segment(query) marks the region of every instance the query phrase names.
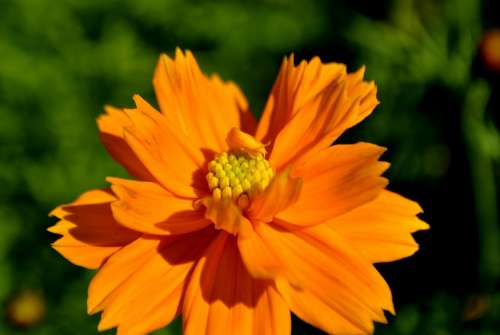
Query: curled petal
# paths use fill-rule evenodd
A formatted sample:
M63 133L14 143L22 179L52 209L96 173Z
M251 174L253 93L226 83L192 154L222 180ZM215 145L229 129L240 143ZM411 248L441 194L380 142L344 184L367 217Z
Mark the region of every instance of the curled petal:
M252 203L248 210L248 215L251 220L257 222L270 222L277 213L279 213L295 203L299 198L303 183L302 178L293 178L290 173L291 171L291 167L275 176L269 185L263 193L256 196L252 201Z
M230 150L244 151L252 155L259 153L265 156L266 152L265 145L258 141L252 136L242 131L237 128L232 128L229 132L226 138L226 141Z
M213 197L206 197L202 200L202 204L206 207L205 217L214 223L214 224L217 229L221 229L231 234L235 234L247 235L251 230L251 222L242 214L241 210L231 198L226 198L216 199Z

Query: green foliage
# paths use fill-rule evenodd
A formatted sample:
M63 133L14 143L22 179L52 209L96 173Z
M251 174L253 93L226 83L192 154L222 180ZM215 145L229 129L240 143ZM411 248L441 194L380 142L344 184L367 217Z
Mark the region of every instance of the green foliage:
M437 86L445 87L449 95L458 94L465 90L470 80L471 67L481 33L481 23L480 2L473 0L451 0L442 2L402 0L395 1L388 20L376 21L359 15L344 35L358 48L358 59L367 66L369 77L375 79L379 87L381 104L379 111L366 126L366 131L375 143L401 143L394 147L392 162L396 168L392 171L399 178L407 180L442 178L448 167L450 155L441 137L443 125L436 122L436 118L420 111L423 98ZM425 107L432 110L434 115L443 112L435 109L443 104ZM459 109L452 113L460 113Z
M500 324L498 312L500 309L500 294L495 294L497 295L478 297L480 304L484 304L484 310L477 311L480 312L471 319L467 319L467 310L475 307L471 299L468 304L463 304L458 298L444 294L439 294L435 296L430 300L417 305L408 305L401 309L391 325L389 327L385 326L378 326L376 334L384 335L418 335L422 334L431 335L494 335Z

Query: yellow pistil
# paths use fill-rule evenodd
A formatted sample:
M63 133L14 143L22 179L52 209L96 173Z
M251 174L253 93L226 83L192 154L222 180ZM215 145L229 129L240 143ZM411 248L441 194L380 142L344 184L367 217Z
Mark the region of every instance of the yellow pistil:
M218 154L208 165L208 172L206 176L207 182L214 199L234 199L239 206L247 207L248 203L248 197L263 191L267 187L274 176L274 172L269 163L264 157L262 153L256 153L252 154L242 151L231 151Z

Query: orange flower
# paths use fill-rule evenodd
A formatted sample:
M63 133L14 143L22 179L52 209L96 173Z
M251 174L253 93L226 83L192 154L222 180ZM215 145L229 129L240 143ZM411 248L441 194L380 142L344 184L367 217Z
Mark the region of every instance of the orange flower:
M333 334L367 334L373 332L373 321L386 322L384 311L394 312L390 289L372 263L396 260L413 254L418 248L410 233L429 227L415 216L422 211L418 204L386 190L387 180L380 176L390 164L378 161L385 149L371 144L331 145L343 132L368 116L378 103L375 84L363 81L364 69L348 74L343 64L322 64L318 57L295 66L293 56L284 61L258 126L236 84L223 82L218 76L204 77L191 53L177 50L175 60L161 55L153 81L161 112L136 95L134 109L107 108L98 121L102 141L109 152L136 180L108 178L111 188L86 192L71 204L60 206L51 213L61 220L48 230L63 235L52 247L76 265L99 270L91 282L88 294L88 313L103 312L98 330L118 327L118 334L143 334L168 325L177 315L182 315L184 334L287 334L291 332L290 311L316 327Z
M480 49L482 56L484 62L488 68L494 71L500 72L500 29L495 29L487 32L482 36L481 42Z

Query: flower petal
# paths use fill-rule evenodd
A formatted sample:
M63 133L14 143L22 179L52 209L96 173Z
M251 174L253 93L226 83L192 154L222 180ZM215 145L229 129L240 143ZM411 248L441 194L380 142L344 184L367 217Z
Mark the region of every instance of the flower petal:
M103 144L109 153L113 158L116 161L126 169L130 175L135 177L140 180L149 181L154 181L155 179L137 157L131 149L124 139L124 128L131 126L131 121L123 110L107 106L105 109L106 113L98 117L97 122L100 132L100 137Z
M61 220L55 225L47 229L51 232L62 235L62 237L52 244L53 248L71 262L80 266L92 269L98 268L107 258L125 245L138 238L140 234L119 225L114 219L111 213L110 204L117 199L110 190L92 190L81 195L77 200L70 204L57 207L50 215L56 216Z
M244 151L251 155L255 155L259 153L265 156L266 152L265 145L258 141L252 136L234 127L229 132L226 138L226 142L228 145L229 150Z
M243 214L240 209L231 198L216 199L210 196L204 198L201 202L206 209L205 213L205 217L211 221L217 229L221 229L231 234L242 234L244 235L251 231L251 223Z
M165 55L161 56L157 66L153 82L158 101L162 112L172 126L181 130L183 134L198 146L217 152L226 150L225 136L232 127L236 127L253 132L255 121L248 109L248 105L243 95L234 83L226 83L216 76L208 78L202 73L192 53L188 51L185 54L178 48L174 60Z
M327 225L336 232L349 240L353 247L363 253L370 262L385 262L397 260L411 255L419 249L418 245L413 239L411 235L414 231L429 229L428 225L417 217L422 210L418 204L395 193L384 190L376 199L328 222Z
M198 259L214 236L215 232L211 227L201 231L188 234L166 237L159 239L152 236L145 236L125 247L110 258L92 280L89 287L88 306L88 311L91 315L104 309L98 328L100 330L118 327L118 334L144 334L167 325L179 314L185 283L196 259Z
M252 201L252 203L248 210L248 217L254 222L270 222L276 214L287 208L298 200L302 188L303 182L303 178L292 178L290 174L290 169L288 169L275 176L270 184L262 194L256 196Z
M263 143L272 143L278 134L282 129L303 106L313 99L329 85L333 82L345 76L346 72L345 65L337 63L322 64L319 57L315 57L309 62L303 61L297 66L294 65L294 56L292 55L284 59L278 76L268 100L256 132L256 138Z
M126 128L124 137L128 145L159 183L171 192L181 197L196 198L205 192L207 187L204 178L198 173L205 162L205 158L200 148L193 146L190 139L181 134L178 130L169 125L167 120L162 114L158 112L139 96L133 96L138 108L134 110L127 110L127 114L132 121L132 125Z
M390 164L377 160L386 149L367 143L358 143L351 145L337 145L324 149L309 160L297 165L293 172L294 176L302 177L304 181L301 193L296 203L290 206L276 216L279 221L284 221L296 225L311 225L320 223L347 212L359 206L376 198L381 191L387 184L387 180L380 176Z
M290 314L288 308L274 288L273 282L253 279L247 271L241 260L236 243L236 237L221 231L195 267L186 291L183 308L184 335L201 334L236 334L271 335L290 334L291 330Z
M341 334L345 333L368 334L373 330L373 321L386 322L383 310L394 312L390 289L375 268L359 254L339 235L324 224L310 228L287 231L274 224L257 225L253 236L238 239L238 245L243 260L250 273L255 277L276 280L278 289L293 312L302 319L329 333Z
M340 299L334 303L326 301L329 298L323 298L321 294L295 288L287 282L282 281L278 281L278 290L285 300L295 315L304 321L330 334L354 335L369 334L373 334L374 326L370 319L370 316L366 317L366 312L352 308L349 304L359 307L359 305L341 291L336 298ZM330 290L339 289L333 285L324 288ZM382 318L379 322L386 323ZM347 299L342 302L341 299Z
M110 178L106 179L112 184L112 190L119 199L111 204L112 211L115 218L118 222L126 227L143 233L159 235L164 235L181 234L198 230L203 228L211 224L210 220L205 219L203 209L193 210L193 200L180 198L174 196L156 183L135 181L117 178Z
M378 102L376 98L376 86L372 83L363 82L364 68L354 73L346 75L344 66L340 64L323 64L316 58L309 63L302 62L299 66L295 67L292 60L285 62L271 96L258 129L256 138L263 143L271 142L271 153L268 161L278 170L292 163L298 158L308 153L311 155L317 151L327 147L347 129L358 123L371 113Z

